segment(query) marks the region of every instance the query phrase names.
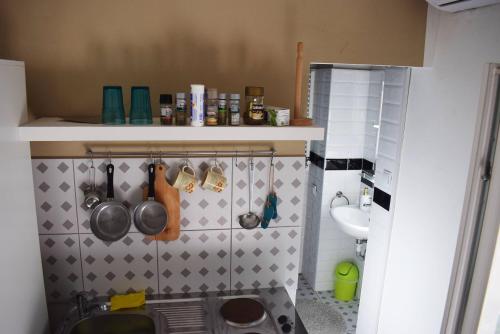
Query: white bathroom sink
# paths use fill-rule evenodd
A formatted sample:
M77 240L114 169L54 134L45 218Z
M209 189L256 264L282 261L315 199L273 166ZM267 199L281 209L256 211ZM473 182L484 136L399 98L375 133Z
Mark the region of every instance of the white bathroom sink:
M357 239L367 239L369 230L369 216L368 212L363 211L356 205L350 205L346 206L342 206L336 207L330 209L330 213L335 223L337 223L341 230L345 233Z

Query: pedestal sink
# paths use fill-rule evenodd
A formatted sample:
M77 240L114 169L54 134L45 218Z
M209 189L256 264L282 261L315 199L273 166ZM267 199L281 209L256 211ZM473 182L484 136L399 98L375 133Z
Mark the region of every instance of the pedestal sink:
M361 210L357 205L349 205L347 206L343 206L335 207L330 209L330 214L335 222L343 232L357 239L367 239L369 230L369 213Z

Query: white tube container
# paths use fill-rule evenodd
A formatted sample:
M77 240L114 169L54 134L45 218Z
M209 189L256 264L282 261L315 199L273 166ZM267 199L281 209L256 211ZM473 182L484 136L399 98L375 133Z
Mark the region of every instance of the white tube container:
M197 127L204 126L204 92L205 88L204 85L198 84L192 84L191 87L191 126L195 126Z

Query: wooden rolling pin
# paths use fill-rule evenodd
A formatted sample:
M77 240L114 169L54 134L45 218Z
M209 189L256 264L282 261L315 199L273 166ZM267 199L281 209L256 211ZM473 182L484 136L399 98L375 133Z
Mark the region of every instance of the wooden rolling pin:
M180 195L178 189L174 188L167 182L165 174L166 172L166 167L160 163L155 166L155 200L161 203L166 207L168 215L168 223L166 227L163 231L151 238L158 240L178 240L180 233ZM147 196L148 187L145 187L144 192L145 196Z
M297 45L296 68L295 93L294 117L291 121L291 126L312 126L312 120L304 117L302 114L301 105L302 107L302 93L303 71L303 42L298 42Z

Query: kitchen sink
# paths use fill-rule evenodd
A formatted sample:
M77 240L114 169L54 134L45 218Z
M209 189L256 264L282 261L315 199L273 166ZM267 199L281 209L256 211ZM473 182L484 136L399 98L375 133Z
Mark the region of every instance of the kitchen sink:
M152 318L146 315L140 314L131 314L107 313L80 320L70 329L69 334L100 334L98 333L107 334L155 334L155 324Z

